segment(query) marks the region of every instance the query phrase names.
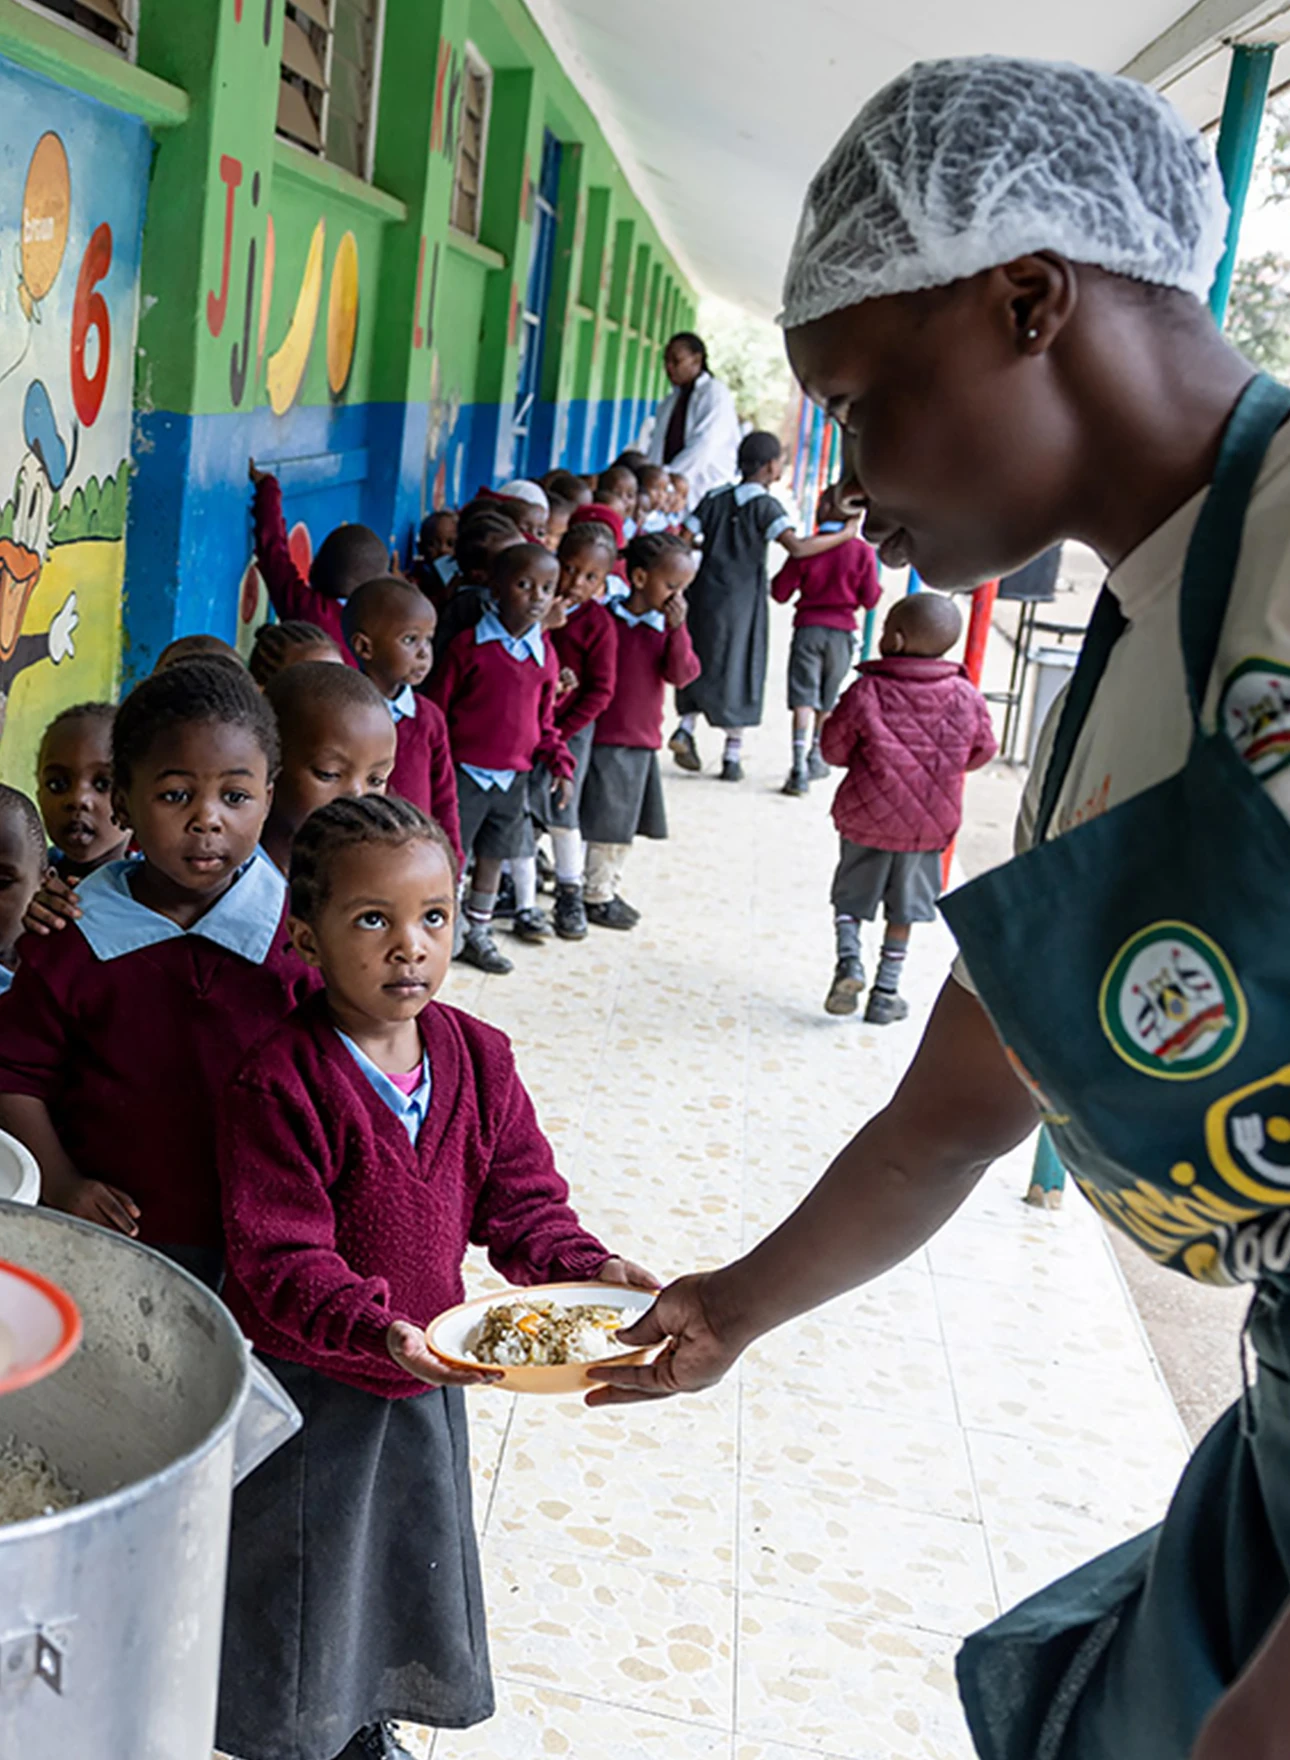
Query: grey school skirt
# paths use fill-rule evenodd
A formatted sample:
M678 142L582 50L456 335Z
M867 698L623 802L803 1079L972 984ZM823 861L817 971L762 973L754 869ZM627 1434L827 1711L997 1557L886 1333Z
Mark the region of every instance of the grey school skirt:
M305 1419L302 1431L245 1480L234 1496L216 1745L237 1760L333 1760L362 1726L388 1718L434 1727L463 1728L487 1719L494 1710L481 1577L472 1512L468 1433L461 1389L432 1389L408 1399L390 1400L349 1387L298 1364L265 1358Z
M581 828L587 843L626 845L639 836L660 840L668 838L666 809L657 751L646 748L594 745L582 799Z
M554 797L554 780L545 766L536 765L530 776L529 805L533 820L543 829L564 829L576 831L580 829L580 809L593 747L594 723L590 723L568 738L566 743L575 763L572 797L566 807L557 806Z

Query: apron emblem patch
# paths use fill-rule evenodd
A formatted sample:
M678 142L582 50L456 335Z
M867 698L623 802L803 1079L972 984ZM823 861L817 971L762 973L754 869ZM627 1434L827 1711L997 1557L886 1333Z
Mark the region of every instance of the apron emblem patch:
M1229 1188L1260 1204L1282 1206L1290 1203L1290 1065L1213 1103L1205 1117L1206 1147L1212 1164Z
M1290 666L1262 658L1246 659L1232 673L1224 686L1219 706L1219 725L1258 780L1266 780L1290 764Z
M1233 1058L1244 1039L1248 1021L1247 1004L1230 963L1216 943L1189 924L1163 920L1148 926L1129 939L1116 955L1102 983L1098 1006L1103 1030L1115 1051L1136 1070L1161 1079L1190 1080L1210 1074Z

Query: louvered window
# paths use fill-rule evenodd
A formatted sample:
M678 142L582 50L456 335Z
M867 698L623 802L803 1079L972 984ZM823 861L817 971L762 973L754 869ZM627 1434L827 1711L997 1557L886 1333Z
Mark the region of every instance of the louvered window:
M460 119L450 219L454 228L475 238L479 235L492 78L491 69L468 45L464 60Z
M72 26L77 32L126 54L130 49L133 32L133 0L22 0L31 10L51 14Z
M286 0L277 124L279 134L358 176L370 179L384 0Z

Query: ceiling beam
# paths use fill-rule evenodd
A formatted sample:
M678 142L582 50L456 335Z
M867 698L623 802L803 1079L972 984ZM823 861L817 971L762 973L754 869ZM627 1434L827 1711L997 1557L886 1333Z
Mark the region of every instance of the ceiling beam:
M1256 5L1247 0L1199 0L1119 71L1125 75L1163 90L1209 58L1224 44L1240 40L1253 41L1265 32L1268 41L1283 41L1290 27L1290 13L1284 0L1260 0Z

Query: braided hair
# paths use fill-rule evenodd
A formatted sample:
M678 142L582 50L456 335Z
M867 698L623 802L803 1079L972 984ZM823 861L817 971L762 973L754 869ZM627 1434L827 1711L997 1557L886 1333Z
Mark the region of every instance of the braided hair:
M558 559L562 562L587 549L595 548L603 550L613 562L618 556L617 541L613 530L602 522L585 520L574 523L561 539L557 552Z
M340 651L332 637L317 625L303 620L295 619L263 624L257 629L248 663L251 676L262 687L277 673L298 661L306 659L321 659L328 649L338 655Z
M88 701L67 707L58 713L47 725L42 735L41 750L55 731L65 726L82 721L101 721L110 727L117 712L116 705L109 702Z
M12 787L0 784L0 818L12 816L34 855L38 871L44 871L48 846L44 827L37 808L27 795Z
M625 562L629 575L640 569L651 571L671 555L679 554L689 557L693 554L687 542L676 534L664 532L642 532L636 534L628 544L625 554Z
M500 545L522 540L523 535L515 521L496 504L474 504L461 514L454 556L462 575L469 582L487 577L493 554Z
M177 727L214 723L244 728L255 740L264 755L271 780L280 766L280 747L275 714L244 668L233 668L216 660L194 659L153 674L134 688L118 709L113 726L112 759L115 785L129 789L135 768L158 741Z
M418 840L439 847L451 874L454 894L458 877L457 858L449 838L439 823L410 803L396 796L367 795L357 798L341 797L319 808L308 817L297 832L292 845L288 877L291 915L305 922L312 923L330 895L331 865L342 850L368 844L398 849Z

